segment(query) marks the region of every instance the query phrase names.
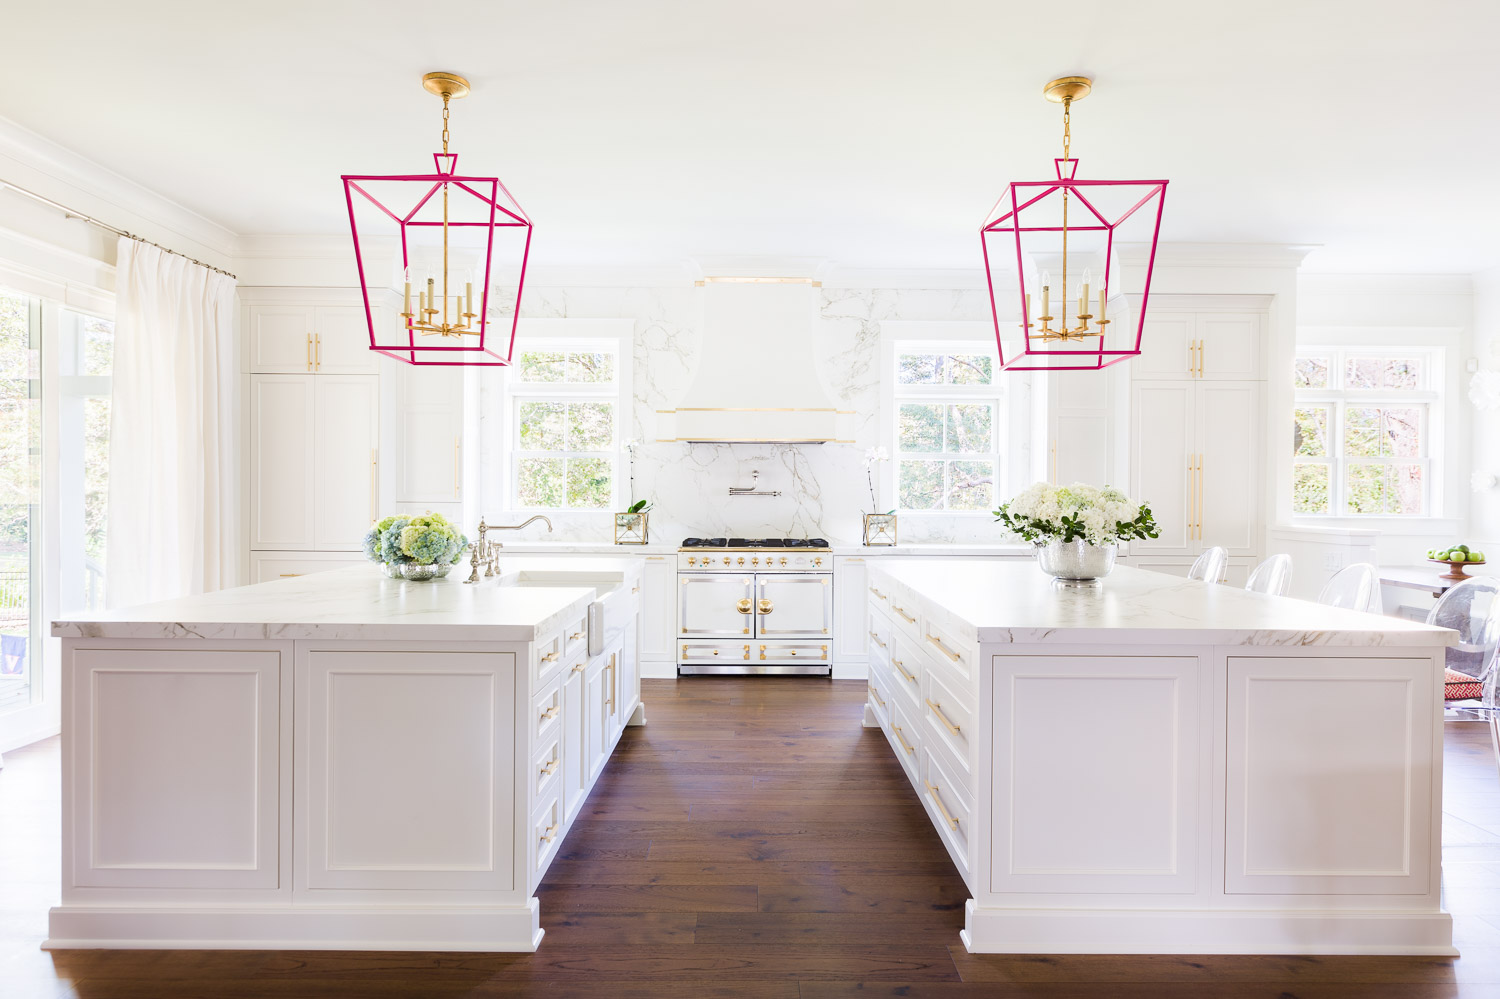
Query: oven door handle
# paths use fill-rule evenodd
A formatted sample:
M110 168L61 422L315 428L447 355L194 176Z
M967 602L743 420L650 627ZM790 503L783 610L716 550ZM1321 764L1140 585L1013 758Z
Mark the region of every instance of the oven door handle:
M760 598L757 604L758 612L762 615L769 615L774 609L774 604L772 600L768 598Z

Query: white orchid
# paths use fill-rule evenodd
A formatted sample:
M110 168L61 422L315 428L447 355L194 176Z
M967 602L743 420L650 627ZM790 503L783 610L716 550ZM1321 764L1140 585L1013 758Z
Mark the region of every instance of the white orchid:
M880 462L889 460L889 454L887 450L884 446L879 446L866 449L864 456L864 464L867 469Z

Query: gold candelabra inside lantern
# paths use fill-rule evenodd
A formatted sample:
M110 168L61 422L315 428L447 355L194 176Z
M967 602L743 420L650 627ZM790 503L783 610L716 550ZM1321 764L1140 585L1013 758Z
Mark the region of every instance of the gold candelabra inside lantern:
M1041 274L1042 294L1041 315L1036 317L1040 325L1036 332L1031 332L1036 323L1024 322L1026 335L1046 342L1079 340L1103 336L1110 321L1105 317L1107 288L1102 286L1098 292L1098 312L1089 314L1091 271L1085 268L1074 316L1075 326L1068 325L1068 229L1069 189L1065 184L1062 188L1062 252L1061 317L1051 316L1051 273L1045 270ZM1070 111L1072 102L1087 96L1091 89L1091 81L1084 77L1065 77L1049 82L1044 89L1044 96L1050 101L1063 104L1063 164L1071 163L1070 152L1071 132ZM1026 298L1027 318L1031 317L1032 298L1029 293ZM1050 324L1057 320L1061 325L1054 329Z
M463 295L449 294L449 185L445 181L442 185L442 280L441 296L437 294L436 278L428 277L425 288L418 287L418 309L413 310L409 268L405 280L403 317L409 329L425 336L461 337L467 335L479 335L480 331L472 321L479 317L473 310L472 281L466 281ZM449 73L435 72L423 76L423 87L443 100L441 141L443 156L449 155L449 100L465 97L469 92L470 84L464 77ZM445 173L451 173L453 160L448 160L449 166ZM450 298L453 312L450 317Z

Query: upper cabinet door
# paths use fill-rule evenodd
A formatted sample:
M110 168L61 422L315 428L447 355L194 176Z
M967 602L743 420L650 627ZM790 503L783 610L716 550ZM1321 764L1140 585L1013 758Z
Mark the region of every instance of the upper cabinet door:
M310 380L316 383L316 446L314 480L315 513L314 547L323 551L360 551L364 535L378 515L378 376L329 376Z
M1160 531L1159 538L1129 542L1131 554L1188 554L1197 550L1195 523L1196 504L1195 481L1196 452L1193 422L1196 385L1187 381L1138 383L1132 387L1131 497L1150 506Z
M1197 334L1200 378L1208 379L1257 380L1265 378L1262 366L1263 316L1257 313L1200 313L1197 317Z
M1259 472L1262 467L1260 429L1263 418L1260 402L1261 387L1258 382L1218 382L1198 386L1197 422L1197 446L1201 467L1198 484L1201 546L1223 546L1230 555L1256 555L1259 550L1261 492L1265 485Z
M1139 379L1186 379L1194 377L1196 369L1196 333L1195 314L1149 313L1145 324L1142 339L1142 354L1129 362L1132 368L1132 377Z
M356 374L377 373L380 355L369 349L370 337L364 309L362 306L319 306L314 311L314 371L320 374ZM377 306L373 311L377 325L389 315Z
M256 375L250 377L250 546L252 550L306 550L314 548L314 474L315 380L305 375Z
M269 306L255 305L248 308L249 371L253 373L307 373L314 371L316 350L314 308L298 306Z
M397 502L427 504L462 501L463 369L456 367L417 367L400 364L397 412L400 456L397 471Z

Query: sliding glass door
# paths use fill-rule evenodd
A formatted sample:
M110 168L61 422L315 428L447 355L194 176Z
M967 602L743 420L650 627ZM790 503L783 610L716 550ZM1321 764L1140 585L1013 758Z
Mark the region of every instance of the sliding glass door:
M41 698L42 566L40 499L42 473L41 302L26 296L0 292L0 716L25 708Z

